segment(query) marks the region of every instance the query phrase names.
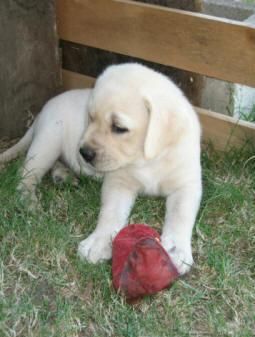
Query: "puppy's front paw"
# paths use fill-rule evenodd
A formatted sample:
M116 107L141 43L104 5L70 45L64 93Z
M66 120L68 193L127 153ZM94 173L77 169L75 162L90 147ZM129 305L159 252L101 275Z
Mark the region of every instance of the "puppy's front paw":
M55 166L51 173L54 184L59 185L69 182L72 186L77 187L79 184L79 179L70 172L70 170L64 167L59 165L60 166L55 165Z
M171 254L169 254L172 261L176 267L180 275L187 274L185 273L189 272L192 266L194 261L193 260L192 255L188 254L184 250L176 248L169 253Z
M190 244L179 244L171 239L167 237L162 237L162 244L165 249L168 253L173 263L177 269L180 275L182 275L190 271L194 261L193 260L191 248Z
M78 255L79 255L81 259L87 260L88 262L95 263L99 262L103 260L107 260L111 258L112 251L111 242L111 236L106 234L107 235L98 235L100 234L94 232L86 239L80 242L78 249Z

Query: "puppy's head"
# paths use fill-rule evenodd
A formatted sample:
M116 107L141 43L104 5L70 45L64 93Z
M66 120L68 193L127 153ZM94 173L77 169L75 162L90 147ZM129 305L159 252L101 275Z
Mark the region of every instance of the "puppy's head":
M103 172L111 171L123 167L130 165L140 160L151 159L158 155L168 145L171 139L169 125L173 119L173 114L169 114L169 98L168 100L169 81L163 76L146 67L136 64L124 64L126 65L113 66L109 67L98 79L88 104L89 118L89 125L81 141L80 148L80 153L84 160L92 165L97 170Z

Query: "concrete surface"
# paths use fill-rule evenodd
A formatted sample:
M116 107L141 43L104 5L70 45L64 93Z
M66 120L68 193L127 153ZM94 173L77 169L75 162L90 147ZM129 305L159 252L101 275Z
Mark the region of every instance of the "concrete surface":
M255 88L252 88L244 85L234 84L233 89L233 110L232 114L236 117L241 117L241 118L250 120L251 118L255 123ZM248 18L244 21L255 26L255 13ZM254 59L254 64L255 64L255 60ZM255 73L254 71L254 75L255 77Z
M226 0L202 0L201 3L201 12L211 15L235 20L240 21L242 21L246 19L254 13L254 9L255 1L254 4L245 2L244 1Z

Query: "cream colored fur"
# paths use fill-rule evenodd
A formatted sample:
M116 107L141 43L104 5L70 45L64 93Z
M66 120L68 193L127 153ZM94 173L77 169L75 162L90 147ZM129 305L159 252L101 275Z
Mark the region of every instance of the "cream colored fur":
M162 231L162 243L181 274L189 270L193 262L191 244L192 231L199 206L202 191L201 182L200 151L200 128L198 119L192 107L178 87L165 76L139 64L125 64L116 66L111 66L99 77L93 90L74 90L55 97L46 104L32 126L18 144L0 155L0 162L5 162L16 157L19 153L29 148L24 165L20 187L22 195L31 199L31 207L37 204L35 188L45 173L55 165L54 179L67 174L66 169L56 161L60 160L77 174L102 175L104 179L102 188L101 207L97 227L91 235L80 243L78 250L80 257L94 263L111 257L111 242L119 230L127 224L130 211L138 194L159 195L166 197L166 213ZM94 150L96 155L94 160L89 165L80 154L80 150L87 146ZM125 132L116 132L120 128Z
M139 64L124 64L116 66L110 66L98 79L88 103L89 125L80 143L81 148L89 147L95 151L96 156L92 163L95 170L105 174L102 190L102 203L97 226L94 232L86 239L80 243L78 251L81 257L94 263L111 257L111 243L113 238L122 227L127 223L130 211L138 194L161 195L166 197L166 214L162 232L162 242L181 274L189 270L193 262L191 244L192 231L199 206L202 191L201 180L200 153L200 127L198 119L194 110L179 88L165 76ZM121 128L127 131L116 133L116 127Z
M28 150L21 175L21 181L18 187L23 198L28 199L29 208L32 210L38 206L36 194L36 187L46 173L53 167L53 179L56 181L63 179L68 175L66 165L77 175L84 174L92 175L96 171L86 163L79 154L79 142L88 124L87 105L89 95L91 91L90 89L83 89L81 90L72 90L59 95L50 100L44 107L32 125L18 143L0 155L0 163L5 163L15 158L22 152ZM60 159L65 166L57 161Z

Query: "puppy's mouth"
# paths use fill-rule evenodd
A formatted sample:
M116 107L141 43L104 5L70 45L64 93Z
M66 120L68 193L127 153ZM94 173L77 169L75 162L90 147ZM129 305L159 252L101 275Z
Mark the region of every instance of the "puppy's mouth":
M99 162L95 162L93 166L95 170L104 173L111 172L116 170L120 168L121 168L122 165L118 164L119 163L109 161L107 162L101 162L97 161Z
M104 173L114 171L120 168L122 165L116 161L111 158L107 158L104 156L100 156L95 152L91 152L90 150L82 148L84 149L80 149L79 154L80 160L80 164L90 168L100 173Z

